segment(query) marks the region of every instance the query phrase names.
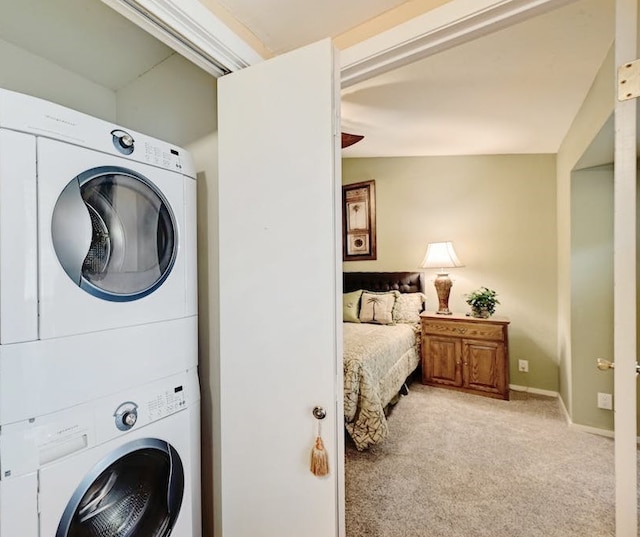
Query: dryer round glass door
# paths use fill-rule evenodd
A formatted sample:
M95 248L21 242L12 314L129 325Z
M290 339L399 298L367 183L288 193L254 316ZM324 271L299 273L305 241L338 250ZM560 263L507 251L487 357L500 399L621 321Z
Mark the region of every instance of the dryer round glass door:
M172 446L161 440L149 438L133 441L124 445L92 469L75 491L62 516L55 537L167 537L174 527L182 502L184 491L184 470L178 454Z
M52 238L56 255L64 270L74 283L87 292L99 298L111 301L131 301L144 297L158 288L168 276L176 259L178 244L176 223L168 202L151 181L137 172L122 167L106 166L90 169L77 176L67 184L56 201L52 219Z

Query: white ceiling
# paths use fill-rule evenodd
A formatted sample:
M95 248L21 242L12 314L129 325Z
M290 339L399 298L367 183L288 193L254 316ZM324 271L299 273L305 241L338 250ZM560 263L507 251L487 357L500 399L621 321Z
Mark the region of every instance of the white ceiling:
M344 151L344 156L391 156L483 154L556 153L613 41L614 17L613 2L602 0L581 0L561 8L348 88L342 93L343 130L365 134L364 141Z
M277 55L327 37L334 37L406 2L407 0L231 0L216 0L223 6L239 21L245 26L270 50Z
M443 52L416 63L360 83L343 91L342 116L344 131L366 135L364 140L342 152L345 157L525 153L555 153L613 40L613 0L577 0L564 7ZM0 38L48 59L103 86L117 90L175 52L96 0L0 0ZM344 31L403 3L397 0L221 0L227 8L272 50L289 50Z
M345 157L475 154L552 153L557 151L613 40L614 26L614 0L578 0L553 11L348 88L342 94L342 128L347 132L366 135L364 140L343 151ZM402 3L397 1L345 0L263 0L258 7L256 0L221 0L225 7L241 21L270 48L277 51L289 50L328 36L333 36Z

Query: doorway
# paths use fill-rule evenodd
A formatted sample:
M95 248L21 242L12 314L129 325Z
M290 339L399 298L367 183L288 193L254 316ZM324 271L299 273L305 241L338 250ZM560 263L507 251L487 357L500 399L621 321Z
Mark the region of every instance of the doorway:
M502 300L511 318L511 383L534 392L559 393L570 416L576 411L576 423L599 429L607 429L607 422L592 422L592 416L601 413L611 418L612 413L595 407L596 392L607 389L591 386L582 391L585 405L573 404L571 377L572 370L570 332L564 333L564 318L570 314L571 284L567 254L563 253L556 263L558 244L564 253L570 248L569 183L565 170L568 162L573 166L585 148L611 113L611 103L605 100L606 113L586 109L596 127L596 132L591 132L579 123L577 128L585 140L577 141L575 132L554 152L553 191L545 201L550 210L529 195L529 213L533 206L539 222L519 227L522 214L498 213L494 199L487 202L494 214L508 214L501 225L487 226L495 235L485 234L485 243L479 243L478 239L465 242L465 236L474 232L465 230L465 219L475 215L471 201L485 200L477 195L484 189L468 185L455 189L462 174L456 169L426 161L420 166L419 157L407 158L404 167L364 156L347 159L343 165L344 181L351 182L376 179L379 199L386 195L395 211L378 212L380 254L377 261L359 265L360 270L389 270L416 266L430 235L435 233L437 240L455 240L460 236L461 248L456 243L456 250L466 264L467 268L457 271L451 301L456 309L465 308L462 294L486 282L495 281L500 287ZM358 106L359 90L364 102L365 96L402 86L402 76L393 73L347 89L345 109ZM512 255L526 259L526 268L519 271L505 269L507 254L499 252L498 242L509 244L511 237L516 245L508 249ZM475 90L474 78L467 75L474 69L460 64L454 72L464 72L465 88ZM525 173L531 166L517 165L518 157L512 155L511 180ZM528 258L528 250L548 240L549 248L545 255ZM517 370L517 359L534 355L530 362L530 374L524 375ZM601 50L600 61L608 69L612 60L608 52L610 42ZM573 99L571 120L577 115L585 95ZM392 190L391 183L401 184L399 190L412 193L401 200ZM472 159L472 174L480 175L486 164ZM409 223L407 232L396 224L398 213ZM547 285L538 285L547 267L552 274ZM544 235L548 218L555 219L554 230ZM450 135L447 124L436 122L444 136ZM456 201L465 210L459 215L450 206ZM598 76L610 83L611 71L602 71ZM463 99L463 89L453 90L459 101ZM613 32L613 21L610 13L608 21L611 39ZM393 240L398 241L399 236L403 245L394 250ZM515 282L518 272L524 276L521 285ZM356 270L356 264L345 264L345 270ZM385 222L391 222L388 233L381 229ZM424 191L416 190L423 183L430 184ZM520 97L525 107L527 100L524 90ZM476 228L485 222L475 219ZM494 134L489 125L487 138ZM515 61L508 65L526 65ZM436 299L432 290L431 303ZM526 273L534 267L534 274ZM399 97L401 104L408 101Z

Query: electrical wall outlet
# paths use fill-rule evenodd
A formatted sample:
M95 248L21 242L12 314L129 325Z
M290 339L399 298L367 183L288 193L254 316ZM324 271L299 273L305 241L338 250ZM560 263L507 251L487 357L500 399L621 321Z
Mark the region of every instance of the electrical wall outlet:
M518 371L528 373L529 371L529 364L528 360L518 360Z
M612 394L597 392L597 404L598 408L609 410L612 410L613 406L613 398Z

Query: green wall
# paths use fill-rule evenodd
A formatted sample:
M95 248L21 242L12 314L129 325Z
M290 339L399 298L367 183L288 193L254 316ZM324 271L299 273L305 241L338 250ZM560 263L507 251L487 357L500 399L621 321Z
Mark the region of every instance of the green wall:
M16 46L0 38L0 87L10 90L27 94L57 103L108 121L115 121L117 105L115 92L64 68L51 61Z
M612 393L612 374L598 374L594 364L597 357L609 358L606 353L613 339L613 326L612 317L607 321L607 305L597 315L584 312L589 286L597 287L599 296L613 285L603 276L607 271L606 265L611 262L611 252L601 238L590 237L594 219L606 224L605 230L610 229L613 218L610 195L606 190L605 169L581 170L587 161L592 169L596 164L605 165L613 160L613 144L607 152L602 150L602 144L593 144L613 126L610 120L615 100L613 79L615 71L613 53L611 49L566 136L557 155L558 206L558 353L560 368L560 395L573 423L603 429L612 429L612 412L597 408L597 391ZM590 241L599 242L600 254L588 253ZM604 197L600 200L593 200L588 184ZM591 265L596 259L597 263L593 270Z
M597 409L597 392L613 394L613 372L601 372L595 366L597 357L613 360L613 166L605 166L595 168L576 171L572 174L571 191L571 280L572 356L573 404L572 420L576 423L603 429L613 429L613 414L610 410Z
M418 270L428 242L451 240L465 267L451 270L453 282L449 308L459 312L469 311L463 295L483 285L496 290L501 303L495 314L511 319L509 332L511 384L556 392L559 388L556 344L557 340L556 189L554 155L504 155L490 156L383 158L343 159L343 183L347 184L372 179L376 180L378 259L374 261L345 262L344 270L387 271ZM427 270L428 309L435 309L437 302L435 290L431 284L436 272ZM518 359L529 360L529 374L519 373L517 368Z

